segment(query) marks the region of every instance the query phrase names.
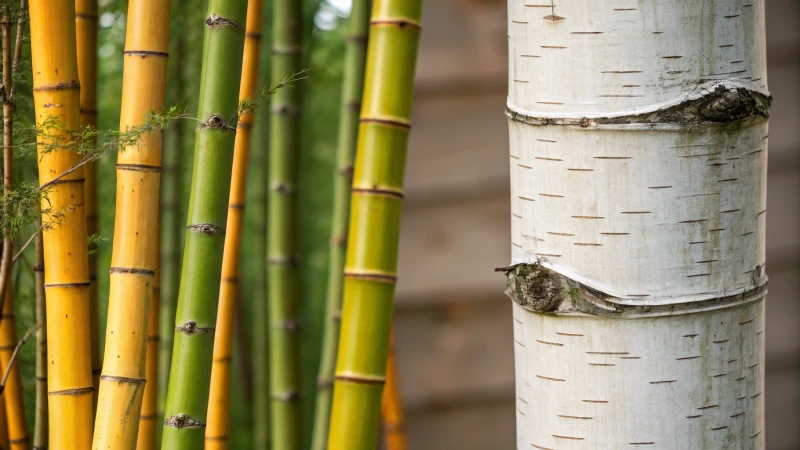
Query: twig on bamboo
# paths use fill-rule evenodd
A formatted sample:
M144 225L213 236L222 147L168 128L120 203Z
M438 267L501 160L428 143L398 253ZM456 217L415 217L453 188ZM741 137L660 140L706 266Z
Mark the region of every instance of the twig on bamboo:
M30 328L23 337L23 338L18 341L16 346L3 375L2 380L0 380L0 395L3 392L12 367L22 346L37 329L43 325L42 323L38 323Z

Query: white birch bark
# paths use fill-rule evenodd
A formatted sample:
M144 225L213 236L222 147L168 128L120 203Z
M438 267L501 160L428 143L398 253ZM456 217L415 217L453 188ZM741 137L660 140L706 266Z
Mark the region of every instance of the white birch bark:
M736 449L764 448L764 311L766 288L764 245L769 94L767 84L763 0L509 0L509 92L507 110L510 132L512 251L508 293L514 300L518 449Z

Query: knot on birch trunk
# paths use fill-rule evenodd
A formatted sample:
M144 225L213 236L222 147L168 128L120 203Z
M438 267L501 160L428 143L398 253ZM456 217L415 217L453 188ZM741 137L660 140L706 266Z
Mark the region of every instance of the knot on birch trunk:
M704 100L698 109L700 115L707 120L714 122L729 122L743 119L753 116L759 116L768 117L771 102L771 98L745 88L730 88L720 84L709 94L700 100Z
M163 424L169 427L182 429L185 428L203 428L207 425L182 413L171 416L164 420Z
M532 264L522 264L496 270L505 271L507 276L507 287L504 293L522 307L540 313L550 312L558 308L564 298L563 292L566 287L563 276L542 266L537 263Z
M212 13L205 21L205 26L210 28L231 27L236 27L240 28L242 27L229 19L225 18L214 13Z

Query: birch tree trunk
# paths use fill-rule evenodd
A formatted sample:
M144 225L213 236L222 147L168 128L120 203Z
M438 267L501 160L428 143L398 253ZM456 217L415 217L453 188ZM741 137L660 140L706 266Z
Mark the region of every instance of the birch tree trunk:
M509 296L513 299L517 390L517 447L541 449L615 449L636 447L675 449L764 448L764 311L766 286L764 246L769 95L766 83L764 0L687 0L655 1L609 0L537 1L509 0L509 105L513 266L507 268Z

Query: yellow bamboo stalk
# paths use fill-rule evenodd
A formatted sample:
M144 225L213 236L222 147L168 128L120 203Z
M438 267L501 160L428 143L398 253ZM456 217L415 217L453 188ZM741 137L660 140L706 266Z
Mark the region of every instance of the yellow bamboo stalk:
M97 0L75 0L76 12L75 16L76 26L76 37L79 79L81 84L80 97L80 122L81 126L97 127L97 32L98 10ZM94 390L94 407L96 408L97 396L102 363L99 342L96 276L97 257L96 253L90 253L89 261L90 328L92 372ZM92 161L86 164L84 168L85 186L85 194L84 201L86 213L87 236L95 235L98 230L97 220L98 216L97 205L97 171L96 162Z
M11 368L3 392L10 445L11 450L24 450L30 448L27 424L24 408L24 394L18 360ZM0 373L4 373L10 362L18 341L17 336L12 287L9 282L6 289L6 295L2 311L2 321L0 321Z
M159 318L160 312L160 258L156 256L155 267L155 276L153 282L153 292L150 304L146 357L146 381L140 417L140 422L137 441L137 450L153 450L157 448L157 433L160 427L158 411L158 382L160 330ZM160 255L160 239L156 241L156 255ZM157 229L161 230L160 219Z
M74 0L30 0L30 35L32 59L34 106L37 124L42 124L55 117L61 125L48 129L50 135L39 138L39 183L48 185L47 198L41 206L52 211L42 215L44 252L48 353L48 390L50 441L50 450L87 450L91 444L93 409L91 361L88 256L84 195L84 171L82 166L62 177L67 170L79 163L80 157L75 151L64 147L64 142L72 142L69 131L79 129L79 88L76 51L75 9Z
M0 450L8 450L10 447L9 434L5 404L5 396L0 394Z
M251 112L239 118L235 140L233 166L224 249L218 312L214 345L208 415L205 442L205 450L226 450L228 446L230 407L231 358L239 284L238 279L241 242L251 136L254 116ZM248 5L239 100L245 100L257 96L262 7L262 0L249 0Z
M159 231L159 202L162 136L160 129L143 133L135 144L121 150L118 156L115 226L112 257L105 355L100 384L93 448L97 450L134 448L136 444L146 379L146 362L148 326L157 266ZM129 2L124 63L122 101L119 129L123 132L142 125L151 112L163 112L166 84L170 2L161 0L133 0Z
M382 400L382 412L383 428L386 450L406 450L405 417L398 377L394 347L394 335L392 334L387 362L386 379Z

